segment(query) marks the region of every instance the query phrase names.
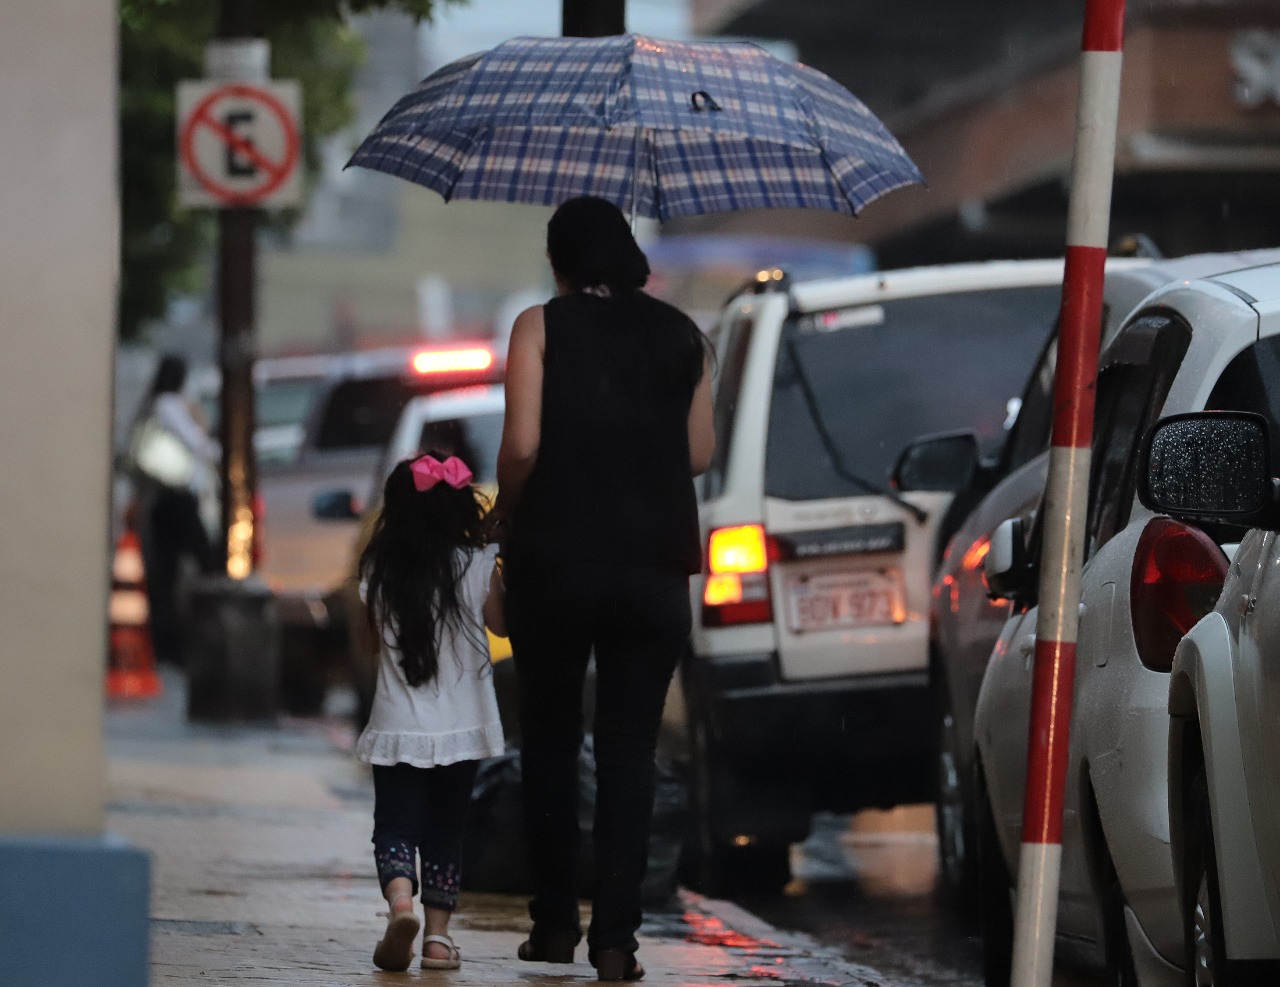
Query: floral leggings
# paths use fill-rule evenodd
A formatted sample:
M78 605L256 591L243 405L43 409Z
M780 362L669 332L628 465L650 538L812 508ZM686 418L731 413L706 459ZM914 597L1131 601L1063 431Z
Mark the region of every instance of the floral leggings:
M421 768L402 763L391 766L373 765L375 796L373 845L379 881L383 891L393 879L403 877L411 881L416 895L421 887L421 901L429 907L452 911L456 908L460 884L463 829L479 761L466 761L444 766ZM420 858L421 884L415 866L415 849Z

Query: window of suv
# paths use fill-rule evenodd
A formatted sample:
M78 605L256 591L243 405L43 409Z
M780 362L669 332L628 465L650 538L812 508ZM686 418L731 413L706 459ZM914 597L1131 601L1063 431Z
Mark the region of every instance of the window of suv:
M502 435L504 416L501 411L462 417L429 421L424 424L418 448L423 453L433 450L457 456L472 469L476 483L487 484L496 482L496 465Z
M304 425L314 403L323 378L315 377L290 377L265 381L257 388L255 413L257 426L262 427Z
M731 438L754 328L754 317L744 314L732 322L727 331L719 363L713 410L714 433L718 438L712 460L704 476L702 487L703 496L707 498L718 496L723 490L728 466Z
M770 408L765 485L766 495L794 501L854 496L868 492L849 478L849 472L876 484L884 484L901 448L920 435L965 429L978 432L985 456L1000 452L1010 399L1022 393L1029 369L1042 352L1057 315L1061 288L1055 284L932 295L789 317L783 328ZM840 455L844 471L831 459L815 417L820 418ZM810 408L807 391L811 392L817 412Z
M404 406L415 392L408 382L398 376L347 380L335 385L323 407L316 442L316 449L327 451L380 448L388 442Z

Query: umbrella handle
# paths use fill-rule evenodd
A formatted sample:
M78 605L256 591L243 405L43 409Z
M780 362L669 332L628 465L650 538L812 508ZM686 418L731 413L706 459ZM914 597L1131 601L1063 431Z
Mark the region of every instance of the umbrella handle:
M694 110L700 112L706 110L715 112L722 111L722 107L705 91L696 91L691 96L691 103Z

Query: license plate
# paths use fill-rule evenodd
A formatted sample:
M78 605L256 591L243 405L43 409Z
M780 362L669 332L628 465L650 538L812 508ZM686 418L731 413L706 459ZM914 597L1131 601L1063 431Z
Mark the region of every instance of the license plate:
M790 581L788 596L789 624L792 631L801 633L858 627L892 625L902 621L900 581L896 570L867 570L815 575Z

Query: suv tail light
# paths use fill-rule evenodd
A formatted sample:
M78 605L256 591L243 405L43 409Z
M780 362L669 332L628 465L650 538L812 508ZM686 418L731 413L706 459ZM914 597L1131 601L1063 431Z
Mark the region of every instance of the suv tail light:
M1148 524L1138 543L1131 579L1131 610L1133 631L1139 657L1145 667L1155 671L1170 672L1178 641L1216 604L1227 575L1228 562L1217 544L1200 530L1167 518L1157 518Z
M711 532L708 547L708 574L705 582L702 616L704 626L712 627L771 622L773 618L768 579L768 565L779 557L777 545L760 524L715 529Z
M488 370L493 366L495 359L493 351L487 347L481 346L463 348L426 350L416 353L412 362L415 371L423 375L450 373L480 372Z

